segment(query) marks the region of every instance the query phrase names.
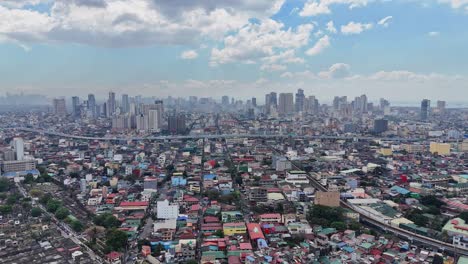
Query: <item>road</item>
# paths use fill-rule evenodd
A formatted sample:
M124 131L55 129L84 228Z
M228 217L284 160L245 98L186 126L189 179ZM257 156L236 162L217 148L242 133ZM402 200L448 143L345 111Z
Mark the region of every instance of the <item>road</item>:
M172 140L195 139L215 139L238 138L266 138L264 139L284 138L313 139L347 140L378 140L398 142L413 142L426 140L419 138L411 138L389 137L356 136L321 135L317 136L306 136L282 134L210 134L188 135L153 136L143 137L93 137L81 136L63 133L47 130L19 127L15 128L3 128L6 129L13 129L28 132L75 139L87 140L110 141L108 140L127 141L139 141L144 140L159 141Z
M85 249L91 258L98 263L106 263L99 256L95 254L93 250L91 249L85 244L80 240L80 235L79 235L68 226L68 225L61 221L56 218L53 214L49 213L43 205L39 203L35 203L43 212L57 223L57 227L61 232L64 237L68 237L69 238L75 243ZM23 196L29 198L33 199L32 198L26 191L21 184L17 183L16 184L17 186Z
M463 248L428 237L421 235L393 226L374 216L360 208L352 205L345 201L341 200L340 202L342 207L344 207L359 213L361 221L370 223L380 228L385 231L401 237L404 237L411 241L417 241L422 244L448 252L455 254L460 254L468 256L468 249ZM317 180L308 173L307 173L311 184L313 187L321 191L328 191L328 189L317 181ZM297 169L302 170L302 166L295 161L290 160L293 166ZM282 153L274 147L270 146L273 151L281 155L285 155Z

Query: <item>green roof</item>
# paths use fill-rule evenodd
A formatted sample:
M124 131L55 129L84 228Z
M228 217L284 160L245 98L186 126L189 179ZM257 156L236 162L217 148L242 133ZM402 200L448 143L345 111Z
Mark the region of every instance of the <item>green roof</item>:
M202 256L213 256L217 259L221 259L226 258L226 256L224 252L222 251L204 251L206 252L202 252Z

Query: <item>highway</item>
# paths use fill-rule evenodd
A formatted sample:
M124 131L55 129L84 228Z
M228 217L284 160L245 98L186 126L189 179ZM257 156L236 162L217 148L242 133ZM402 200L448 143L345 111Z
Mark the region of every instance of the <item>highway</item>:
M127 137L92 137L69 134L53 131L40 129L20 127L3 129L12 129L20 131L42 134L46 135L85 140L107 141L111 140L122 141L140 141L144 140L157 141L173 140L196 139L216 139L225 138L223 139L232 138L261 138L268 139L283 138L312 139L347 140L378 140L398 142L411 142L422 141L425 139L417 138L384 137L360 136L350 136L328 135L318 135L314 136L302 135L276 134L207 134L185 135L154 136L140 137L135 137L131 136Z
M423 245L449 252L455 255L463 255L468 256L468 249L460 247L438 240L425 236L414 233L391 225L385 222L381 219L372 215L368 212L356 206L352 205L346 201L340 200L341 207L347 208L355 212L359 213L361 222L366 222L375 226L376 226L385 231L393 234L400 237L403 237L412 242L416 241ZM317 181L317 180L308 173L307 173L309 179L312 186L318 190L323 191L328 191L328 189ZM302 166L295 161L288 159L296 169L302 170ZM273 151L281 155L284 155L280 151L275 148L270 146Z

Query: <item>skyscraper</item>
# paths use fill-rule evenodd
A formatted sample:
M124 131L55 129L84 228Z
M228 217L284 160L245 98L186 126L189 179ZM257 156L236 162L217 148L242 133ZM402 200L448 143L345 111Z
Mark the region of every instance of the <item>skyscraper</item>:
M420 119L423 121L425 121L427 120L429 116L430 106L430 100L426 99L423 99L421 103L420 115Z
M186 119L184 114L177 114L177 116L174 112L174 114L170 115L168 119L168 129L170 133L176 133L180 134L185 133L186 127Z
M96 117L97 116L96 111L96 102L94 94L88 94L87 106L88 110L91 114L92 117Z
M222 100L221 101L222 105L226 106L229 105L229 97L225 95L226 96L222 96Z
M115 112L116 108L116 104L115 93L111 91L110 93L109 91L109 96L107 102L107 110L106 114L107 117L111 117Z
M384 119L378 119L374 120L374 132L377 133L382 133L388 130L388 120Z
M444 101L437 101L437 108L439 112L440 114L441 112L441 114L445 112L446 104L446 102Z
M58 116L66 116L67 112L66 110L66 106L65 99L61 98L59 99L55 98L57 99L53 99L53 104L54 114Z
M302 89L298 89L297 93L295 95L296 100L295 103L295 110L296 112L300 112L304 110L304 102L305 98L304 91Z
M12 142L13 147L16 155L16 160L20 160L18 161L24 160L24 140L21 138L14 138Z
M291 93L280 93L279 97L278 108L278 113L281 114L289 114L293 113L294 109L294 101L293 94Z
M128 113L129 111L130 105L129 98L128 94L123 94L122 96L122 100L121 105L122 113Z
M80 116L80 104L79 97L75 96L73 96L72 99L72 114L74 118L75 116L75 118Z
M257 107L257 101L255 97L252 97L251 102L253 107Z

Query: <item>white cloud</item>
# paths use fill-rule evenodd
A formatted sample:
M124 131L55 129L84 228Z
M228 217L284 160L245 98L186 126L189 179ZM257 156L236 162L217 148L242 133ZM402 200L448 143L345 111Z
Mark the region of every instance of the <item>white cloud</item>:
M330 6L334 4L339 4L348 5L350 9L366 6L372 0L308 0L304 5L302 9L299 14L301 16L314 16L324 14L330 14L331 12Z
M292 63L301 64L305 62L306 61L302 58L297 57L295 53L295 50L291 49L285 51L262 59L264 61L271 64L279 62L288 63Z
M296 49L304 46L308 44L311 32L313 28L313 24L303 24L294 29L289 28L285 28L284 24L271 19L267 19L259 23L250 23L242 28L237 32L232 35L225 37L222 48L212 48L210 63L213 66L235 62L252 63L259 59L270 57L276 55L278 50L285 49Z
M391 21L393 17L392 16L388 16L384 18L380 20L379 20L377 24L382 26L384 27L388 27L390 22L390 19Z
M198 57L198 53L194 50L189 50L182 52L182 53L180 57L183 59L194 59Z
M468 8L468 0L439 0L440 3L449 4L450 4L451 7L455 9L462 8Z
M326 71L319 72L318 76L323 79L335 79L344 78L350 75L350 67L348 64L342 63L337 63L335 64L334 64Z
M195 1L157 1L153 2L148 0L58 0L52 1L50 12L42 12L15 8L29 4L36 4L48 0L0 0L0 36L4 40L26 44L33 42L43 42L47 43L60 42L78 43L90 45L120 47L153 45L192 44L197 44L206 39L220 40L229 32L237 30L249 22L250 18L255 17L263 19L277 12L285 0L262 0L253 2L246 0L235 1L227 0L213 1L209 0Z
M287 67L283 65L277 64L265 64L260 67L260 70L264 71L268 71L272 72L277 71L283 71L287 69Z
M372 28L374 26L370 23L366 24L351 21L346 25L341 26L341 32L346 35L357 34L359 34L366 30L368 30Z
M356 80L379 81L385 82L408 81L425 82L436 81L450 81L459 80L463 77L456 75L446 75L435 73L424 74L420 73L416 73L411 71L401 70L397 70L395 71L379 71L369 75L365 76L361 75L357 75L349 77L348 80Z
M329 35L325 35L316 42L314 46L306 51L306 54L310 56L314 56L322 52L328 47L330 46L330 40L328 36Z
M436 31L431 31L430 33L429 31L427 35L431 37L436 37L440 35L440 32Z
M337 29L335 28L334 23L333 21L329 21L326 25L327 31L331 33L337 33Z

